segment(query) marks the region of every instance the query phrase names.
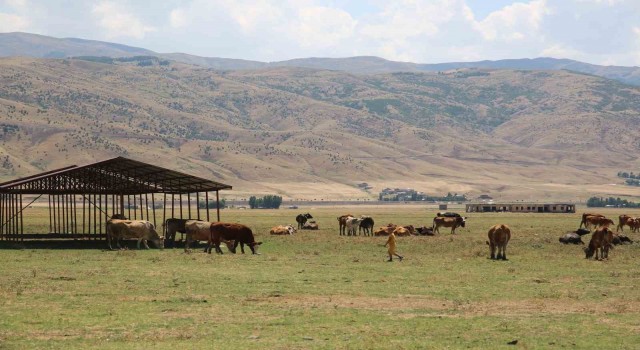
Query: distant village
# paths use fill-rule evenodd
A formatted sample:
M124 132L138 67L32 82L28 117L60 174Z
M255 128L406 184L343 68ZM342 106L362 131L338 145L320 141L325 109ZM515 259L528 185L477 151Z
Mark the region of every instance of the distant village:
M411 188L384 188L379 194L379 201L420 201L443 202L461 202L468 201L467 197L464 195L453 194L449 192L446 196L437 196L429 195L423 192L417 191Z

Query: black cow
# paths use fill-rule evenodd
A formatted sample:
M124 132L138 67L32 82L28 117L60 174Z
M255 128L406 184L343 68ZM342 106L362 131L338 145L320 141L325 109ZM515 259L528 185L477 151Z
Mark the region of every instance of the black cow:
M309 213L305 213L307 214L298 214L296 217L296 221L298 224L298 229L302 229L304 225L307 221L308 219L312 219L314 217Z

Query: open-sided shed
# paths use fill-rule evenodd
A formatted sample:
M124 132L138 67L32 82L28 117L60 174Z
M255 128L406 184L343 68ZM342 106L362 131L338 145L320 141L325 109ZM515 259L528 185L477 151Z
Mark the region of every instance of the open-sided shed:
M75 165L9 181L0 184L0 240L20 240L32 238L84 238L103 239L106 221L115 214L120 214L132 219L149 220L158 228L159 211L162 207L162 223L168 218L190 218L210 221L210 205L209 194L215 191L217 221L220 221L219 190L233 188L228 185L123 157L119 157L82 166ZM48 234L36 233L25 233L24 226L25 210L44 196L48 197L49 230Z

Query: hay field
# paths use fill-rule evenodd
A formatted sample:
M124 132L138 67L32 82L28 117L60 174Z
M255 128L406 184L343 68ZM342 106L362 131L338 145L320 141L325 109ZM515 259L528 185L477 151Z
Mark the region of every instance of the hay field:
M0 349L31 348L173 349L177 348L274 349L559 348L636 348L640 341L639 244L615 247L608 261L585 260L580 246L559 244L559 235L578 226L580 214L470 214L468 226L453 236L443 230L439 236L398 238L398 248L405 261L386 263L385 238L339 237L335 217L345 213L373 215L378 226L388 223L428 225L436 211L417 206L305 208L294 210L223 210L223 220L246 223L263 243L260 255L207 255L198 250L186 255L182 249L105 251L102 243L51 248L38 244L0 243ZM494 223L507 223L514 234L507 251L509 262L487 260L486 231ZM277 224L294 223L295 214L310 211L322 229L284 237L268 236L268 229ZM28 212L31 224L44 226L44 211ZM597 211L615 218L624 211L609 209ZM626 211L629 215L640 216L640 211ZM637 241L640 234L627 233ZM516 347L506 344L518 339Z

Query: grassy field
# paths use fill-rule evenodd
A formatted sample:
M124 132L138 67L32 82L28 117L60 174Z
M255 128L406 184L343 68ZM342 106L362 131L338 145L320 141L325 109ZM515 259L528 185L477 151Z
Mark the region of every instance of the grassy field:
M558 236L579 226L579 214L470 214L467 227L454 236L443 230L439 236L398 238L398 251L406 257L403 262L386 263L385 238L338 236L336 217L342 214L372 214L378 227L390 222L398 224L429 225L435 211L415 206L400 207L304 208L297 210L223 210L223 221L241 222L253 228L258 240L263 241L261 255L184 253L182 249L106 251L103 244L70 246L65 249L49 249L41 244L1 243L0 256L0 349L41 348L120 348L319 349L515 348L507 343L518 339L516 348L636 348L640 342L640 294L639 245L616 246L608 261L586 260L580 246L559 244ZM509 261L491 261L485 244L487 228L496 223L507 223L514 234L507 250ZM320 225L320 231L301 231L293 236L268 236L268 231L273 225L295 223L295 213L310 211ZM614 219L623 212L618 209L598 211ZM43 225L44 217L29 216L33 225ZM640 211L625 211L639 217ZM634 240L640 235L626 232Z

